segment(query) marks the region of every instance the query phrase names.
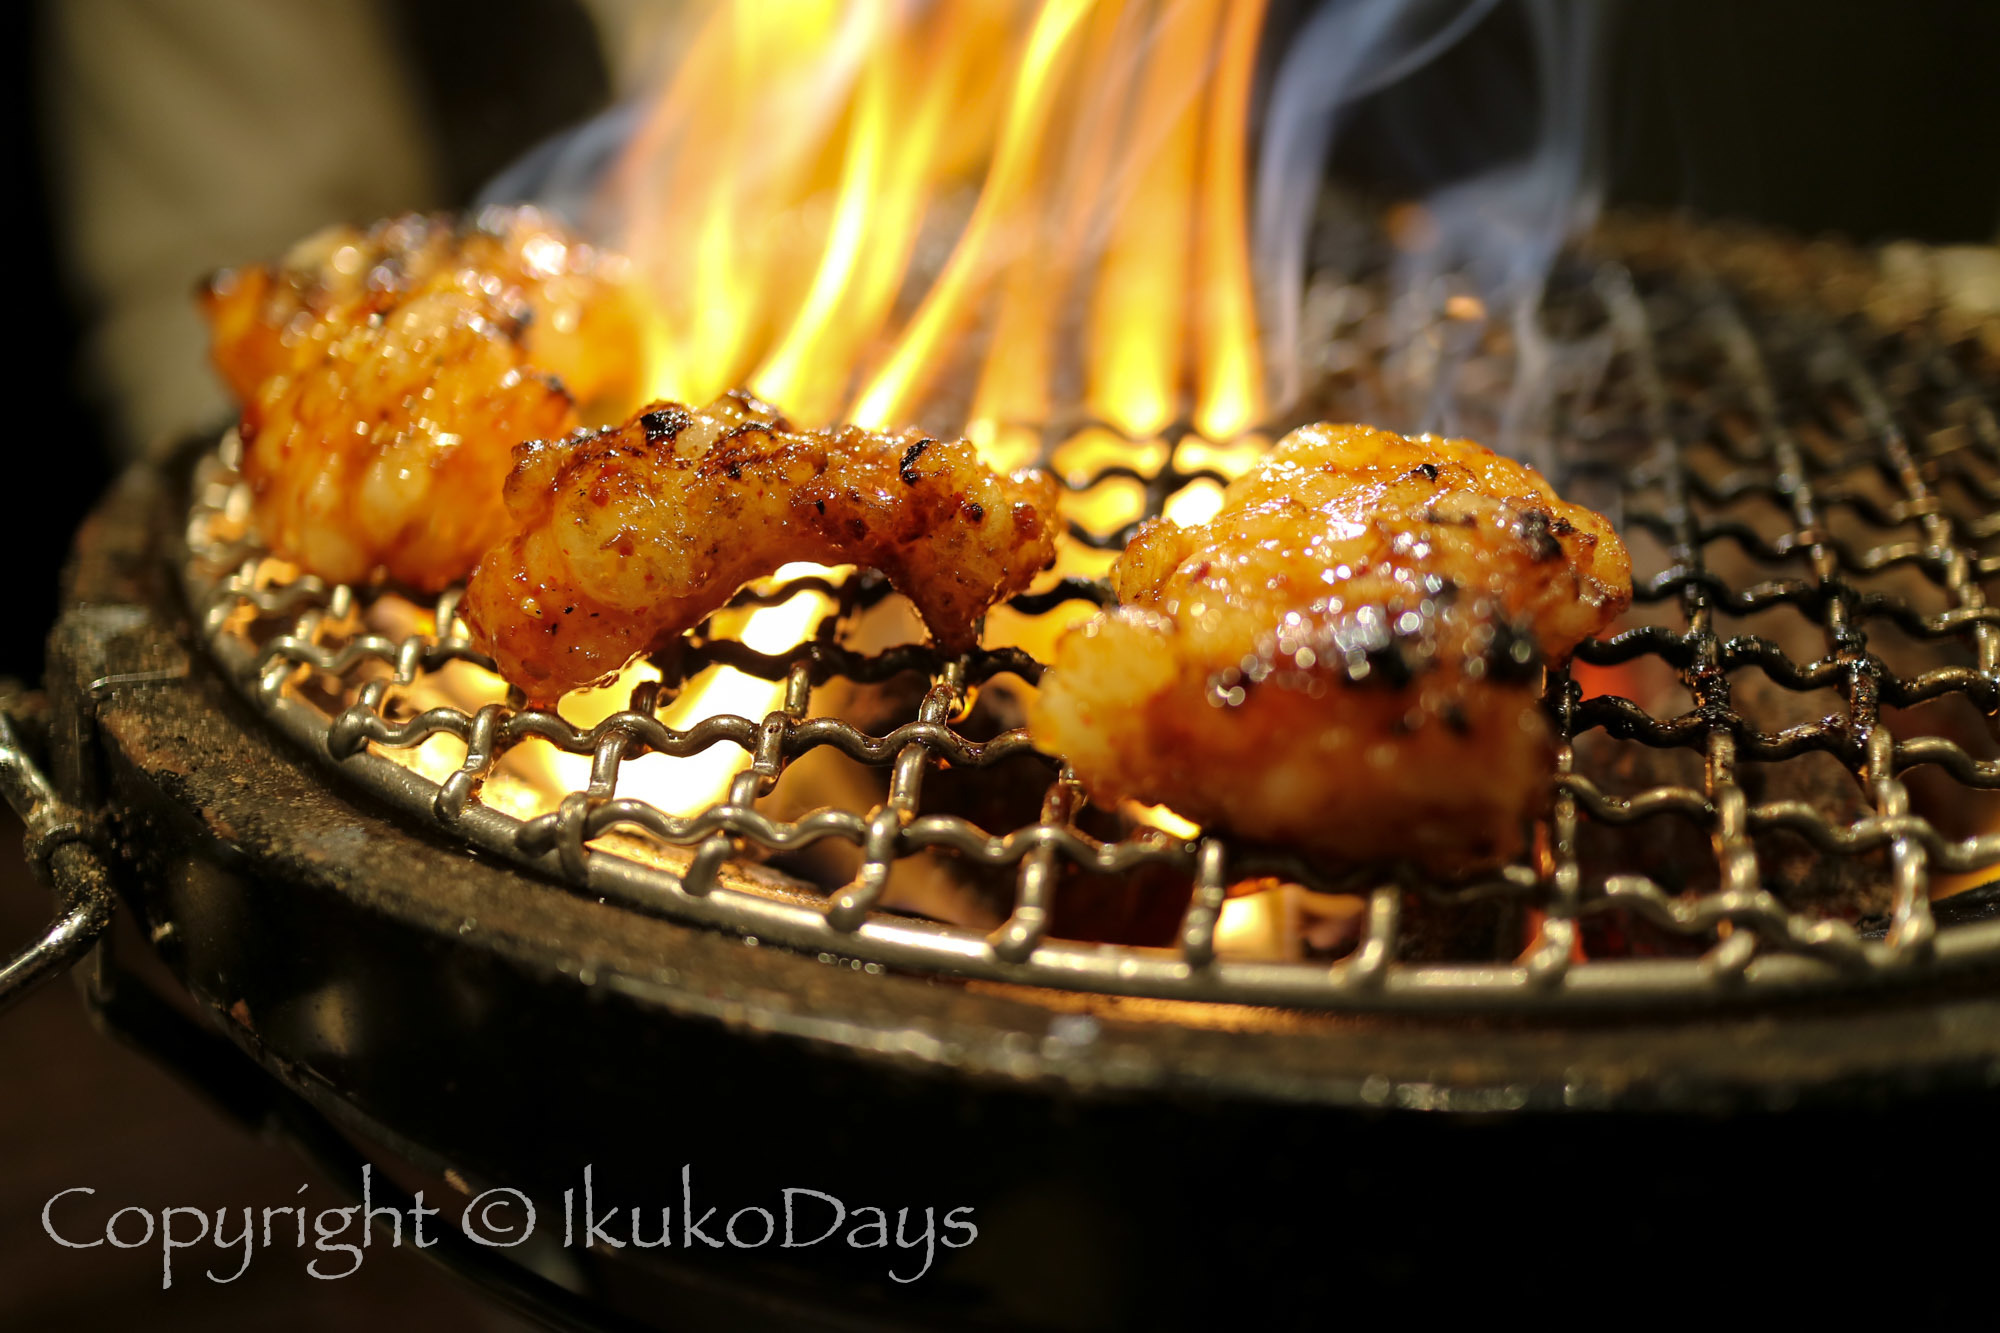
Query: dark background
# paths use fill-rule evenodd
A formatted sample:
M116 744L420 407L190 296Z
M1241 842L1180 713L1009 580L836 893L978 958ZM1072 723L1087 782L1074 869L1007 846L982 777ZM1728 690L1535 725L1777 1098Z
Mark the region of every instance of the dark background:
M1605 135L1610 198L1875 240L1993 241L2000 230L2000 5L1988 0L1654 0L1626 5L1614 33ZM92 1036L72 995L55 986L0 1021L0 1140L7 1157L0 1190L0 1324L25 1327L347 1328L369 1320L386 1327L510 1327L410 1260L377 1254L357 1280L302 1291L305 1280L274 1260L241 1287L197 1285L162 1304L148 1263L77 1265L42 1244L32 1217L51 1182L87 1170L104 1191L155 1204L216 1198L268 1202L313 1176L282 1151L244 1139L140 1059ZM4 8L9 177L17 181L12 260L17 328L8 404L15 472L4 548L12 601L0 639L0 674L35 680L66 540L112 473L104 410L74 364L84 319L63 280L61 223L48 210L46 153L38 116L37 5ZM398 26L437 141L447 198L462 200L524 147L603 104L605 76L586 21L569 0L482 4L466 0L421 0L396 7ZM37 923L45 905L20 872L0 874L0 922L9 946ZM1368 155L1368 109L1341 151L1358 171L1394 179L1396 164ZM1886 1216L1865 1229L1889 1252L1914 1240ZM1519 41L1502 17L1476 35L1485 50ZM1483 49L1476 46L1442 61L1432 77L1448 81ZM1887 1141L1898 1121L1886 1112L1879 1122Z

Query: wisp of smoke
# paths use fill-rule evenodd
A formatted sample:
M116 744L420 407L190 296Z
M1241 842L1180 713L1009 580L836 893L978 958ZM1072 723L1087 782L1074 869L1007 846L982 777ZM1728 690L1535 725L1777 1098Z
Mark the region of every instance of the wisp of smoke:
M1466 81L1453 108L1439 98L1390 102L1401 113L1384 117L1398 149L1416 163L1454 155L1436 150L1447 140L1511 138L1518 147L1509 156L1433 185L1420 198L1424 236L1400 255L1391 279L1392 359L1441 324L1446 293L1472 287L1487 317L1512 329L1517 368L1496 446L1547 465L1542 420L1560 350L1541 329L1538 313L1546 279L1564 242L1593 221L1598 205L1598 111L1602 36L1609 6L1586 0L1358 0L1326 0L1306 23L1280 63L1268 98L1256 185L1256 235L1272 372L1286 401L1302 392L1301 299L1307 283L1311 233L1326 182L1322 171L1338 135L1363 99L1390 92L1510 5L1527 30L1529 59ZM1449 364L1431 364L1407 420L1386 423L1408 430L1454 431L1460 422ZM1461 332L1426 355L1464 354L1477 340Z
M1475 291L1486 320L1506 326L1516 354L1516 375L1495 444L1546 463L1542 455L1549 389L1566 352L1549 339L1537 318L1546 277L1566 240L1594 217L1601 37L1608 5L1595 0L1324 0L1288 28L1283 51L1264 53L1262 85L1247 93L1254 111L1228 123L1245 125L1246 265L1255 285L1252 362L1261 362L1262 405L1273 418L1302 396L1311 351L1300 344L1314 233L1328 185L1327 163L1365 103L1378 109L1369 122L1413 162L1459 158L1459 170L1418 184L1413 201L1422 208L1424 245L1404 249L1392 270L1393 326L1400 341L1431 356L1400 409L1402 429L1454 430L1452 359L1477 340L1425 338L1439 321L1446 292ZM1046 155L1101 134L1117 140L1098 175L1053 172L1044 202L1013 209L1019 235L988 245L996 263L1011 263L1048 246L1042 231L1059 214L1088 224L1066 223L1074 251L1048 264L1068 284L1049 300L1084 311L1129 210L1162 207L1145 187L1158 152L1193 151L1167 131L1187 101L1154 102L1150 121L1118 90L1140 86L1195 1L1022 0L1015 12L1022 33L1061 9L1076 10L1070 42L1087 49L1093 19L1118 47L1117 62L1080 80L1071 123L1052 129ZM659 63L669 77L660 88L631 100L530 153L489 185L481 202L537 201L582 225L599 239L626 244L671 223L673 190L633 193L634 174L667 180L673 161L648 159L710 152L698 103L682 112L672 135L658 137L683 69L677 49ZM714 164L741 179L729 187L740 200L756 200L759 175L835 151L881 45L939 22L958 0L837 5L822 51L799 48L788 68L792 77L762 85L732 155ZM1448 53L1479 50L1491 68L1453 88L1453 98L1396 98ZM684 307L712 279L699 252L663 255L654 262L656 280L689 287L671 294ZM1503 123L1509 150L1464 167L1463 156L1437 147L1493 138ZM1487 40L1495 24L1513 21L1527 41L1508 46ZM1204 19L1212 50L1227 40L1223 18ZM1202 306L1196 303L1189 357L1200 357ZM674 42L694 51L694 25L676 25ZM756 245L738 240L733 262L755 262ZM1190 282L1178 267L1150 279L1162 285ZM1050 412L1075 406L1046 393Z

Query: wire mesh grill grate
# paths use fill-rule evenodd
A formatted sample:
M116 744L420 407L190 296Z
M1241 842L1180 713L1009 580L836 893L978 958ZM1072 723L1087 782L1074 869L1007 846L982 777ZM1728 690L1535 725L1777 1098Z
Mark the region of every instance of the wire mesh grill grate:
M1006 700L1037 681L1046 626L1106 600L1103 583L1072 571L1010 604L1020 641L949 660L915 643L862 647L855 632L893 602L877 577L814 575L757 586L695 636L667 679L643 679L591 725L518 706L455 623L456 592L423 606L391 588L327 587L267 558L247 532L248 500L224 448L204 464L190 518L184 582L212 652L276 726L379 797L585 893L848 962L1112 993L1333 1008L1482 1009L1659 1004L1850 987L2000 961L2000 922L1939 928L1932 901L2000 861L2000 743L2000 608L1987 606L1985 581L2000 574L2000 440L1992 327L1958 317L1936 292L1899 289L1869 255L1659 224L1620 223L1564 265L1541 314L1564 348L1543 406L1564 492L1612 511L1635 551L1635 612L1548 682L1546 702L1562 733L1557 787L1528 856L1474 885L1430 886L1399 870L1336 870L1129 810L1097 811L1055 761L1037 759ZM1466 433L1498 432L1521 351L1497 322L1422 355L1391 343L1383 259L1359 258L1318 286L1326 376L1312 414L1415 427L1449 386ZM1116 551L1136 521L1227 477L1230 453L1184 433L1108 446L1097 428L1041 432L1045 460L1088 434L1097 463L1066 475L1076 552ZM1319 914L1274 954L1246 957L1218 933L1233 892L1249 885L1290 884ZM916 858L1006 889L988 921L926 919L896 905L890 881ZM1173 909L1169 930L1139 944L1066 937L1063 906L1120 884ZM674 765L717 751L748 759L713 802L678 815L620 785L639 760ZM711 666L771 684L774 708L668 725L668 705ZM869 775L804 811L773 799L801 759L836 754ZM811 629L775 652L729 630L744 611L808 605ZM1029 811L1003 827L970 817L978 802L927 798L942 772ZM570 777L522 781L509 767L534 748L573 757ZM796 866L826 847L843 848L836 882L808 883ZM871 731L855 704L869 690L873 710L904 709ZM998 707L969 707L991 685Z

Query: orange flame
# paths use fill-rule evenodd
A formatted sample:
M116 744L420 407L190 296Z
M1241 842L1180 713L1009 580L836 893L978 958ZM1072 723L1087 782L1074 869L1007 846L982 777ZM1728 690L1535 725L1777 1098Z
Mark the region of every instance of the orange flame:
M1247 229L1247 125L1264 0L964 0L939 4L826 0L713 0L686 35L670 77L598 201L612 240L630 253L655 294L651 393L697 403L744 383L803 422L925 427L968 434L997 465L1035 461L1047 423L1083 412L1140 439L1186 417L1211 439L1238 435L1262 414L1263 380ZM777 703L776 689L739 677L689 688L672 710L682 726L718 710L757 716ZM743 633L789 646L824 606L816 597L753 614ZM1071 516L1096 529L1116 528L1127 496L1079 495ZM680 765L689 788L659 795L676 809L702 803L729 778ZM1064 468L1135 446L1108 436L1054 461Z
M747 383L801 420L959 429L982 441L1083 408L1129 433L1152 434L1185 413L1210 436L1244 430L1261 411L1262 379L1246 222L1246 126L1263 0L975 0L936 5L798 0L714 0L683 45L676 71L607 183L601 210L654 289L657 319L651 389L695 402Z

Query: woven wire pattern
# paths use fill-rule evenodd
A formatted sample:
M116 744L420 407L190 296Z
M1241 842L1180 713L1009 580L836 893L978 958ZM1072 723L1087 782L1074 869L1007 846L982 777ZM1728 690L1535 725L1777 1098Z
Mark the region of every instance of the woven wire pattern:
M926 802L926 782L941 770L976 776L1035 754L1020 727L968 735L968 697L993 681L1033 686L1042 664L1021 646L993 646L953 660L915 643L862 651L846 635L887 596L874 575L804 577L745 590L739 610L821 598L816 626L788 650L765 652L710 625L692 637L677 679L638 683L618 709L588 727L521 705L491 677L480 700L425 688L456 670L489 668L456 619L456 590L423 607L391 588L330 587L271 562L247 533L247 497L224 449L203 466L190 519L184 582L213 654L278 727L379 797L595 897L854 963L1113 993L1331 1008L1469 1009L1677 1003L1729 994L1822 990L2000 961L2000 922L1939 929L1931 904L1941 880L2000 864L2000 806L1979 803L2000 781L1990 722L2000 704L2000 608L1987 606L1983 580L2000 573L2000 445L1992 343L1933 303L1881 317L1879 275L1867 256L1635 226L1570 259L1551 289L1542 320L1586 353L1547 407L1564 491L1610 510L1635 548L1635 614L1548 679L1546 703L1562 734L1556 789L1528 856L1475 884L1427 885L1403 869L1333 869L1210 831L1184 838L1126 812L1095 811L1064 767L1043 761L1039 815L998 830ZM1441 382L1506 383L1512 351L1492 328L1421 367L1389 345L1380 265L1322 283L1326 383L1313 413L1412 428ZM1110 464L1064 472L1059 451L1073 426L1041 432L1071 497L1135 490L1133 522L1071 529L1079 548L1111 551L1189 486L1227 481L1183 425ZM1234 887L1288 883L1355 908L1341 939L1276 957L1236 957L1218 946L1218 922ZM885 910L885 890L899 861L937 853L969 870L1012 876L1004 918L984 929ZM1127 945L1060 936L1057 897L1149 875L1179 904L1170 940ZM683 816L619 792L621 767L651 754L681 760L731 746L749 759L719 800ZM716 664L782 687L780 704L763 717L722 714L679 729L661 720L677 684ZM877 774L880 799L774 815L768 800L793 763L827 749ZM529 811L490 798L508 754L536 742L588 761L588 778ZM872 732L815 707L831 683L861 686L925 681L907 720ZM1770 770L1827 755L1845 775L1840 800L1757 796ZM828 841L854 848L853 874L817 887L757 866ZM1070 573L1010 604L1029 620L1108 601L1103 583ZM1662 870L1642 839L1665 824L1690 866ZM428 772L411 757L443 736L463 748L454 766ZM1907 779L1921 768L1952 818L1929 818ZM1926 729L1921 708L1943 700L1979 723ZM1759 705L1790 694L1828 702L1815 719ZM1643 666L1668 687L1619 693ZM1844 875L1834 896L1810 887L1831 866ZM1670 781L1648 755L1686 761Z

